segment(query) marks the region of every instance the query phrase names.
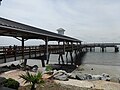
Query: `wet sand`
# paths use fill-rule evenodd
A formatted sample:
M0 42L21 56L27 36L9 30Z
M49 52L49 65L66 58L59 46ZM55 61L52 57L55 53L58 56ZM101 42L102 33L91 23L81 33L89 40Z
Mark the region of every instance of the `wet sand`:
M106 73L110 75L112 77L120 77L120 66L104 65L100 65L90 64L83 64L81 65L73 71L74 72L72 73L79 72L90 74L97 74L101 75L102 73Z

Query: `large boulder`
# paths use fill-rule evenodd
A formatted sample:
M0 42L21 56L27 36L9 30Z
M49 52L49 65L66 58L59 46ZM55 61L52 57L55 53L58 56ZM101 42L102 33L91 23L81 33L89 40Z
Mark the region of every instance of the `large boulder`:
M59 71L55 70L54 69L53 78L55 79L63 81L68 81L68 78L69 76L66 71L62 70L57 70Z
M81 73L77 73L76 75L76 79L81 80L86 80L86 75Z

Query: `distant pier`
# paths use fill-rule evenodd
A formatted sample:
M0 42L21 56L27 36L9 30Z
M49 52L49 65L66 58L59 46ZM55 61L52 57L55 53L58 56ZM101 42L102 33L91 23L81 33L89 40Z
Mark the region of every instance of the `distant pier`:
M82 44L82 48L85 48L87 52L88 51L91 51L89 52L95 51L95 48L98 47L100 48L100 52L107 52L107 49L105 48L109 47L114 48L114 52L119 52L119 48L118 45L120 45L120 43L92 43L88 44Z

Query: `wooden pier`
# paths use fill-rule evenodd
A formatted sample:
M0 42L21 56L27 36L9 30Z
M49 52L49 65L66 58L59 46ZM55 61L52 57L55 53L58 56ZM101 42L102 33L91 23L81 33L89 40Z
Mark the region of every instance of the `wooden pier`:
M14 57L14 60L16 60L19 55L20 58L20 55L22 59L25 60L28 58L35 58L41 59L42 63L42 66L45 67L45 61L46 59L48 65L49 61L49 56L51 53L54 54L59 54L59 56L58 61L60 65L60 60L62 60L62 64L64 64L63 56L61 55L65 54L66 51L67 55L66 53L66 58L69 53L71 57L71 64L73 65L74 63L72 55L73 51L77 52L76 54L80 51L82 51L80 47L82 41L74 38L63 35L62 35L45 30L38 28L27 25L13 21L7 19L1 18L0 19L0 36L8 36L13 37L20 41L21 41L21 46L8 47L4 47L0 48L0 58L3 58L5 63L7 59L7 58ZM43 40L45 43L45 45L35 46L26 46L24 45L25 41L26 41L30 39L34 39ZM49 45L49 41L57 41L58 43L58 45ZM59 44L61 41L62 45ZM33 56L34 54L34 57ZM29 57L26 57L27 56Z
M100 52L106 52L106 48L109 47L114 48L114 52L119 52L119 48L118 45L120 45L120 43L90 43L88 44L82 44L82 48L85 48L87 52L88 51L91 51L89 52L95 51L95 48L98 47L100 48Z

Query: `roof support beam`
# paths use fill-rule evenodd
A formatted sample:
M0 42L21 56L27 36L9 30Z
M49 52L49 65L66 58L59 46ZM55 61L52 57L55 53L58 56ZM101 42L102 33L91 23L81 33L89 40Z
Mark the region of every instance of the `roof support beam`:
M13 37L20 41L21 41L23 40L17 37ZM24 39L24 41L27 41L29 39ZM22 38L23 38L23 37L22 36Z

